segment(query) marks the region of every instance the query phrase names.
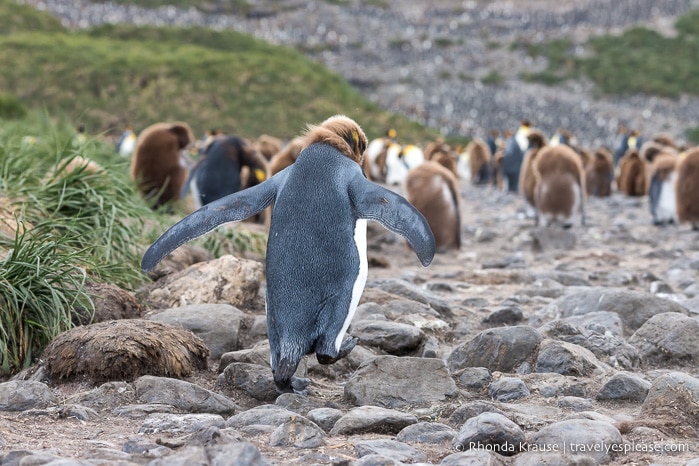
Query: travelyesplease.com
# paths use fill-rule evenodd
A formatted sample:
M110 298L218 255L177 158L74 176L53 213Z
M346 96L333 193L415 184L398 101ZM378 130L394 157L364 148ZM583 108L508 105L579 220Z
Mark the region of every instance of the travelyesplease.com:
M586 443L544 444L540 445L523 442L516 443L484 444L477 442L472 442L465 444L454 444L455 451L478 450L484 450L507 455L512 455L521 452L545 452L569 454L599 453L603 452L607 454L627 454L635 452L640 453L650 453L661 454L680 453L689 451L689 444L683 443L644 443L628 442L621 444L592 444Z

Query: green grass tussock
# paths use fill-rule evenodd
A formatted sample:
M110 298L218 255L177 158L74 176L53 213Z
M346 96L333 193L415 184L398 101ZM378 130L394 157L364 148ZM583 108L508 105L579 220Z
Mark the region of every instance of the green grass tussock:
M139 196L129 177L129 160L118 156L112 144L99 137L79 138L68 118L51 119L44 114L31 112L22 120L0 120L0 375L10 374L30 365L41 349L57 335L79 322L89 320L94 311L91 297L84 287L87 282L110 283L132 291L148 280L140 269L140 259L147 246L168 227L184 216L182 211L159 212L151 210L146 201ZM267 234L250 232L242 228L217 230L198 241L216 256L252 251L264 255Z

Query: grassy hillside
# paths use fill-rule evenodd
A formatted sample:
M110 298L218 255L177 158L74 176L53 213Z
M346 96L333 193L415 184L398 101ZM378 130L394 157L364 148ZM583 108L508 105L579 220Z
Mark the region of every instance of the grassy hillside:
M14 95L29 108L46 108L49 113L64 115L76 123L84 123L91 133L120 129L127 121L139 129L159 120L186 120L199 135L212 127L252 138L264 133L291 139L309 123L318 122L336 113L344 113L358 121L370 136L380 135L389 127L395 127L400 133L420 141L434 137L434 133L401 117L385 112L364 98L341 77L290 48L277 47L232 31L217 32L200 28L143 28L124 26L107 26L84 32L68 31L42 13L15 4L10 0L0 0L1 22L14 25L0 33L0 94Z

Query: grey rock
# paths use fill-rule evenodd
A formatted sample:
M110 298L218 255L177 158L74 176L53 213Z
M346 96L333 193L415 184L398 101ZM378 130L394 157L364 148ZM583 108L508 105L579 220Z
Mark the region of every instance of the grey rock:
M449 422L450 425L460 427L468 420L483 413L490 412L504 415L506 414L490 402L482 401L472 401L464 404L460 406L450 415Z
M421 404L429 404L441 401L456 395L458 391L455 382L449 375L445 362L441 359L386 356L378 356L364 363L352 376L345 385L344 390L345 395L350 402L356 405L373 405L393 408L406 405Z
M147 458L158 458L170 454L171 449L161 445L157 444L149 439L142 436L134 435L128 438L124 443L121 450L129 454L138 455Z
M518 378L512 377L504 377L491 383L489 387L489 395L491 398L501 402L511 401L530 396L530 392L525 383L525 382Z
M444 457L439 464L441 466L504 466L507 464L499 454L483 450L468 450L470 451L457 452Z
M461 302L462 305L467 307L484 308L488 306L489 305L489 301L487 299L479 297L475 297L471 298L467 298L465 299Z
M269 342L266 340L256 344L251 348L228 352L223 354L220 359L218 372L222 372L229 365L235 362L254 364L270 367L270 351Z
M238 349L238 336L244 313L238 309L228 304L198 304L164 310L150 316L149 319L173 325L180 325L189 330L202 339L210 350L210 358L219 359L222 354Z
M404 280L392 279L386 279L367 282L366 286L380 289L386 292L425 304L429 305L441 315L449 316L453 313L447 301L436 295L420 288Z
M426 458L425 454L407 444L395 440L385 439L379 439L377 440L360 440L355 443L355 449L359 458L372 454L384 456L400 462L414 463L422 460Z
M400 356L409 354L417 349L424 342L425 336L423 331L415 326L388 321L368 320L363 320L352 324L349 331L353 336L358 337L363 345L377 347L389 354Z
M447 358L448 365L451 372L467 367L485 367L491 371L514 372L521 364L534 358L542 337L538 331L528 326L516 326L489 329L479 333L470 341L457 345Z
M140 404L121 406L114 409L112 414L119 416L126 417L132 419L138 419L145 418L151 414L156 413L175 413L179 411L178 409L171 405L154 403L152 404Z
M401 442L414 443L442 444L441 443L451 442L457 432L449 426L445 424L434 422L418 422L418 423L407 426L397 434L396 439Z
M234 414L239 408L232 400L220 394L208 390L186 381L163 377L147 376L139 377L134 383L138 400L147 403L167 404L187 412L196 413L212 413L224 415Z
M616 288L597 287L572 288L570 293L553 302L563 317L586 314L590 312L608 311L618 313L624 323L626 331L633 332L639 328L654 315L669 312L677 312L687 315L688 311L682 305L666 299L660 298L648 293Z
M523 313L520 306L502 306L492 311L488 316L483 319L483 323L491 325L512 325L521 322L523 319Z
M475 389L479 389L488 386L492 380L492 375L488 369L483 367L467 367L457 374L456 373L458 382L468 388Z
M188 445L167 456L157 458L149 462L148 461L148 466L209 466L209 460L205 447L198 445Z
M244 440L238 431L232 428L225 428L221 429L215 426L209 426L195 431L186 438L186 444L196 443L206 446L211 446L219 444L236 443Z
M376 433L391 434L395 435L404 428L417 422L417 418L412 414L390 409L373 406L363 406L354 408L337 420L330 432L330 435L351 435L371 432Z
M398 317L412 314L430 316L440 316L439 312L431 308L428 304L416 301L405 299L389 300L381 306L382 310L382 314L386 316L388 320L398 319ZM359 321L359 319L355 319L355 321Z
M555 271L542 271L534 274L535 280L552 280L566 286L592 286L589 280L582 276L577 274L567 272Z
M586 348L592 352L597 358L615 368L630 370L639 369L641 361L639 351L620 336L616 336L604 328L594 323L588 323L586 327L577 327L570 323L572 317L551 322L543 327L543 332L549 337Z
M317 425L311 421L303 417L297 417L283 423L272 432L270 439L270 445L274 447L314 448L319 447L325 444L325 435L322 429Z
M530 439L530 443L542 448L547 448L566 455L592 457L598 464L607 463L613 459L616 454L614 450L619 451L623 439L617 428L607 422L584 419L572 419L553 423L536 432Z
M267 459L263 457L261 453L255 445L245 441L242 442L226 443L207 448L206 451L208 455L211 466L233 466L237 465L256 466L268 466L271 464Z
M425 358L436 358L440 357L440 348L439 341L435 337L431 336L427 336L424 341L419 351L418 357Z
M571 409L575 411L584 411L592 409L592 403L587 399L579 397L571 396L562 396L558 401L558 405L559 407Z
M45 384L41 382L18 380L13 380L4 383L0 383L0 411L22 411L34 408L42 408L50 405L56 402L55 396L49 387Z
M569 396L586 397L590 394L591 379L583 377L580 378L576 377L565 376L561 374L550 372L544 373L534 373L523 376L529 388L532 393L537 393L543 397L554 397Z
M570 316L559 320L575 327L599 331L603 329L603 333L610 333L615 336L626 335L623 322L620 316L616 312L604 311L597 311L584 314ZM545 325L541 330L547 330L550 326L559 321L555 321Z
M338 409L325 407L327 408L317 408L312 410L307 413L306 417L320 427L326 432L330 432L330 431L337 421L339 419L343 416L343 412Z
M103 464L127 465L131 464L134 459L131 454L112 448L99 447L95 448L91 448L83 453L82 457L87 460L95 460Z
M533 242L533 246L534 250L539 251L564 250L571 250L575 248L577 241L575 233L573 231L557 228L539 227L531 230L530 232Z
M545 339L540 346L536 361L535 370L538 372L553 372L568 376L590 376L596 371L604 371L608 369L600 363L592 352L581 346L570 343L549 339Z
M190 433L203 428L214 426L221 428L225 427L225 420L221 415L204 413L196 414L179 414L155 413L148 416L143 422L139 430L140 433L146 433L150 434L163 432L174 433Z
M76 403L92 408L99 411L109 409L111 410L119 406L132 404L136 400L135 389L131 383L123 382L107 382L88 392L78 394L75 398Z
M314 408L318 408L320 404L305 396L294 393L282 393L276 398L274 405L281 407L290 411L293 411L303 415Z
M264 401L274 401L278 395L274 382L272 373L269 367L261 366L257 364L239 363L235 362L228 365L218 377L215 385L219 387L227 386L241 390L257 400Z
M587 456L573 456L554 451L527 451L516 456L513 466L597 466L599 463L591 457Z
M238 428L251 425L258 425L277 426L283 423L300 416L298 413L273 405L262 405L237 414L229 418L226 422L226 427Z
M404 466L406 463L378 454L371 453L357 459L353 464L356 466Z
M689 425L695 429L699 428L699 390L699 379L682 372L671 372L660 376L653 380L651 387L643 403L641 411L643 416L666 416L675 420L680 425Z
M512 456L519 452L522 444L525 440L525 434L519 426L504 416L496 413L483 413L468 420L461 428L452 441L452 447L459 452L472 449L487 448L504 456Z
M596 396L596 400L624 400L640 402L644 401L651 387L651 383L638 375L632 373L618 372L607 380Z
M363 364L371 359L373 359L380 350L376 349L372 349L362 346L360 342L347 356L332 364L320 364L314 356L303 359L295 375L304 377L304 364L308 375L325 377L332 380L337 379L345 380Z
M649 363L656 363L670 360L675 361L695 362L699 360L699 340L697 336L699 332L699 320L680 313L669 312L655 315L644 323L629 339L629 343L637 348L643 361Z
M649 287L649 292L655 295L662 294L672 294L673 290L671 286L664 282L660 281L653 281Z
M156 282L147 294L146 300L149 307L153 309L164 309L182 306L182 302L189 305L206 303L210 304L221 303L244 308L251 305L257 297L263 277L263 267L261 263L253 260L241 259L231 255L225 255L210 261L197 263L180 272L170 275L164 280Z

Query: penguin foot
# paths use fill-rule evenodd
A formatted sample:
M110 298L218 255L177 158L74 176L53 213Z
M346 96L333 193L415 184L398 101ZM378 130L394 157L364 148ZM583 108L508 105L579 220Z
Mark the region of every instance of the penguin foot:
M349 354L359 341L359 337L349 337L343 341L337 355L334 357L326 355L316 353L316 358L319 363L325 365L332 364L345 357Z
M298 365L298 361L294 363L288 358L284 356L279 362L273 373L274 384L279 393L290 393L294 391L294 381L298 378L293 375ZM306 386L310 383L310 379L306 385ZM308 379L299 379L303 381Z

